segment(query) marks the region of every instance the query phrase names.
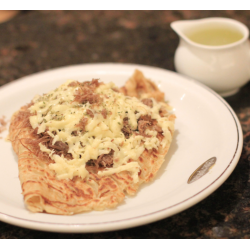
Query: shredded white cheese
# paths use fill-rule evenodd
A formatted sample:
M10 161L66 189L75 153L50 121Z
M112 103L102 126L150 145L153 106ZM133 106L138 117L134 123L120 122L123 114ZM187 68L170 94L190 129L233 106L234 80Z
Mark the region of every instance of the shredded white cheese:
M100 85L95 91L103 100L101 105L92 105L88 102L84 104L80 104L74 101L76 92L78 87L67 86L72 82L72 80L65 83L56 89L41 97L37 97L33 100L35 104L30 107L31 114L30 122L33 129L38 128L38 134L48 130L48 134L53 138L52 144L61 141L67 144L69 148L68 153L72 154L73 159L69 160L61 156L57 155L51 150L40 144L41 151L47 152L54 162L48 166L55 171L58 179L70 178L71 179L75 176L79 176L82 178L88 177L88 172L85 167L86 163L91 159L97 159L100 155L109 153L112 149L114 150L113 161L113 168L97 172L101 176L108 175L126 170L131 172L135 183L138 181L138 173L140 169L140 165L136 162L145 149L158 149L160 142L156 136L158 132L147 130L146 133L152 137L147 137L133 134L127 140L121 130L123 127L123 118L129 117L129 124L133 130L137 129L137 121L141 115L150 115L153 119L157 119L159 125L163 131L164 138L161 144L164 147L171 138L171 134L169 129L173 129L173 123L166 118L159 115L160 104L153 99L153 108L148 107L136 98L126 96L111 89L117 87L112 83ZM83 117L88 118L88 122L85 127L85 132L80 132L76 126ZM94 113L93 119L85 112L89 109ZM106 108L107 114L106 120L101 113ZM77 135L72 135L72 132L77 130Z

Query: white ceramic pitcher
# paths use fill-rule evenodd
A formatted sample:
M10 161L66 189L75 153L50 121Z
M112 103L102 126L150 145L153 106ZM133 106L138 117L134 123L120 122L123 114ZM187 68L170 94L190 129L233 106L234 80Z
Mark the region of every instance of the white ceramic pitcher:
M245 84L250 80L250 63L249 32L248 28L243 24L235 20L224 18L204 18L206 19L176 21L171 23L171 28L180 36L180 42L175 54L174 61L176 71L195 79L208 86L223 96L229 96L234 94ZM236 29L242 34L242 38L235 42L224 45L214 46L203 45L190 40L186 34L193 29L200 29L208 27L210 25L219 26Z

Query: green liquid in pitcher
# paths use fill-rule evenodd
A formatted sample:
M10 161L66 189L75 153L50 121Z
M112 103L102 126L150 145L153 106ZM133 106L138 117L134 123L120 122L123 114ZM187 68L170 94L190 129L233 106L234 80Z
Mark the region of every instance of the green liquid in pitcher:
M235 42L238 41L243 38L243 34L239 31L236 29L231 28L227 27L220 27L213 26L209 27L204 27L203 29L199 28L199 29L188 32L186 34L187 37L194 42L204 45L213 46L218 46L230 44Z

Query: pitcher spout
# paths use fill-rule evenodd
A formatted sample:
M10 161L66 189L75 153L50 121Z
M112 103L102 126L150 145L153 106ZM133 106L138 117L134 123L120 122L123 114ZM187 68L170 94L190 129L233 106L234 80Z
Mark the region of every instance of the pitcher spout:
M175 21L170 24L170 27L176 32L179 37L185 40L188 40L186 34L189 30L194 28L199 20L178 20L180 21Z

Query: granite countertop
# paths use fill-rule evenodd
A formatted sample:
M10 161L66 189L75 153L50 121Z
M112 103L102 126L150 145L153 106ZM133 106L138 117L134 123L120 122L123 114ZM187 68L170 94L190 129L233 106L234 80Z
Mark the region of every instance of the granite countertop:
M170 23L175 20L200 18L216 16L233 18L238 20L250 27L249 11L23 11L9 21L0 24L0 86L19 78L37 72L62 66L86 63L109 62L132 63L154 66L174 71L173 59L175 50L178 44L178 37L170 28ZM235 95L226 99L236 113L242 125L244 136L244 146L240 160L235 170L223 185L206 199L181 213L154 223L130 229L104 233L70 234L51 233L26 229L0 222L0 238L4 239L9 238L250 238L250 172L249 168L250 144L250 104L249 100L250 92L250 85L249 83Z

